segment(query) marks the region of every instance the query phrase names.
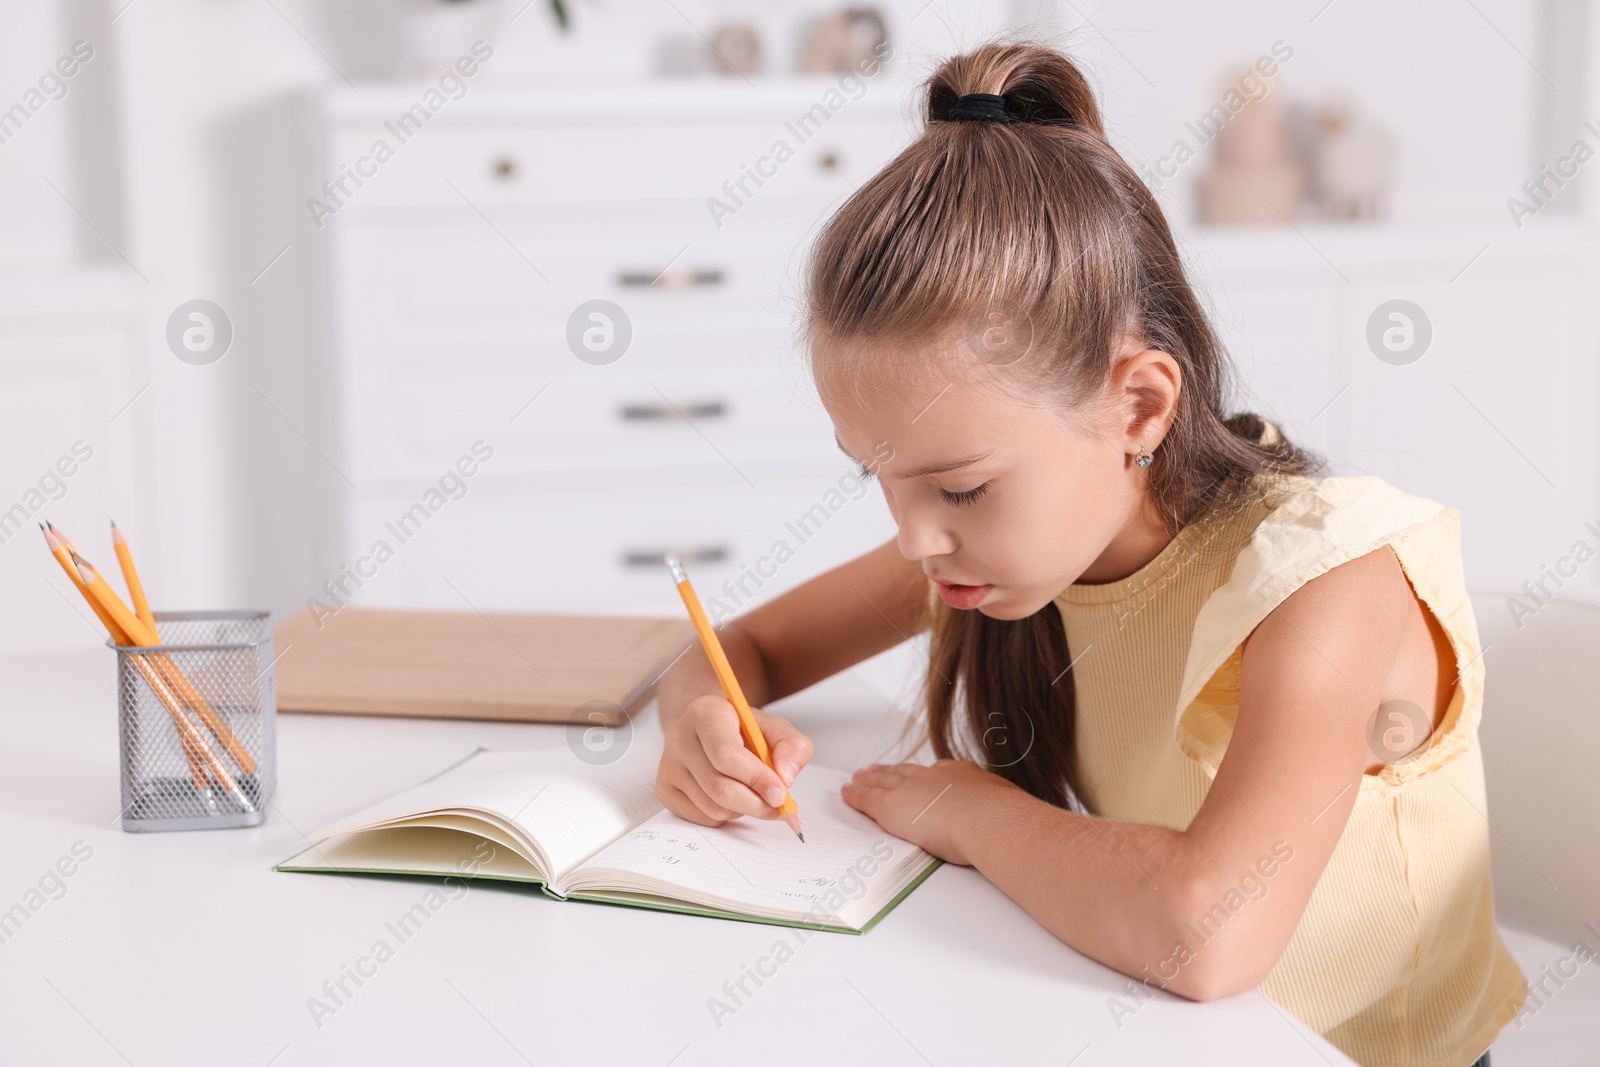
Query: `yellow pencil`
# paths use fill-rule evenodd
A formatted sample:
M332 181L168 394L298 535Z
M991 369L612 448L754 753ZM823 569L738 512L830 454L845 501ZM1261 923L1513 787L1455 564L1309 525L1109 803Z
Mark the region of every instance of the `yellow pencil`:
M97 571L73 550L69 550L70 559L80 575L89 595L99 602L109 615L136 646L153 646L160 640L147 630L142 622L124 605ZM187 716L179 715L174 720L181 734L190 738L203 755L212 775L246 812L255 812L254 806ZM176 699L163 680L157 686L152 672L145 675L164 702L171 706L170 699Z
M208 802L211 798L210 782L199 749L180 723L183 713L175 697L156 675L156 671L144 656L134 656L132 661L151 688L166 706L178 727L182 747L196 791ZM49 548L117 645L126 646L132 644L131 640L97 599L90 594L70 556L64 537L52 528L46 528L41 524Z
M132 558L131 551L116 523L112 519L111 526L114 548L136 616L159 638L155 619L148 603L143 586Z
M680 561L672 554L667 554L665 558L696 631L724 691L739 716L741 732L746 744L763 763L776 772L766 740L740 687L728 660ZM784 801L778 809L803 844L804 839L795 801L786 789Z
M244 774L253 773L256 762L220 717L168 655L162 654L155 657L168 682L192 708L211 732L226 749ZM116 555L138 619L145 625L155 644L160 644L160 635L126 540L113 520L111 524ZM75 551L69 539L66 543L69 551Z

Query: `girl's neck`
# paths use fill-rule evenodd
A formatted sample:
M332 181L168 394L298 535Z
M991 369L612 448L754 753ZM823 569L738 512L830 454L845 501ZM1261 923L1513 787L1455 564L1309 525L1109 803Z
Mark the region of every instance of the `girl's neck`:
M1104 585L1124 580L1155 559L1172 540L1174 536L1166 527L1154 505L1147 499L1141 507L1135 510L1107 547L1079 577L1074 585Z

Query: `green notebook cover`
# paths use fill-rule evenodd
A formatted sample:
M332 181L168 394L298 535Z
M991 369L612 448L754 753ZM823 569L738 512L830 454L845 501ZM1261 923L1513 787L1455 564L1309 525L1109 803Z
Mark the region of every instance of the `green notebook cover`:
M863 934L870 930L896 907L945 861L932 856L928 865L858 930L851 927L767 917L695 905L642 900L613 896L602 893L573 893L564 895L552 890L545 879L482 873L470 874L459 871L446 872L392 868L337 867L296 865L292 861L317 847L313 844L278 863L271 869L284 872L446 878L479 879L537 885L548 898L564 901L571 900L650 909L762 924L849 934ZM431 781L450 772L487 749L481 746L424 781Z
M936 857L932 858L928 866L881 909L859 930L849 927L771 918L686 904L681 905L614 897L603 894L574 893L564 896L550 889L547 881L536 878L517 878L501 875L392 869L295 866L291 861L309 850L304 849L272 868L277 871L324 874L352 874L438 878L479 879L537 885L548 898L564 901L571 900L643 908L740 921L848 934L863 934L872 929L945 861Z

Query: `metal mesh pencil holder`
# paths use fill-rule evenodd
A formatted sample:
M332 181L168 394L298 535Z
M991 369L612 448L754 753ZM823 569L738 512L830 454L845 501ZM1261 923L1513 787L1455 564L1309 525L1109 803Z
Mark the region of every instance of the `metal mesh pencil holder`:
M117 653L121 777L122 827L125 831L193 830L253 826L263 821L275 787L275 694L272 632L268 612L156 612L162 644L145 647L114 646Z

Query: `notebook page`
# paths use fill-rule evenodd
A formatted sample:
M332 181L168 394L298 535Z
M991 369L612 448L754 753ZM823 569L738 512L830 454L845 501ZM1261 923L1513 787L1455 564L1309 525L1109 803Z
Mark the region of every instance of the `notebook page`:
M605 870L641 874L684 893L685 899L760 915L805 913L835 889L848 894L853 889L859 900L853 908L848 902L838 912L843 918L874 914L890 894L903 886L907 869L921 870L933 858L923 850L890 834L844 802L838 790L849 777L848 773L811 764L801 772L791 790L802 821L806 841L800 842L783 822L743 817L719 827L700 827L663 810L589 859L560 890L622 888Z
M659 809L653 786L659 755L647 745L636 745L612 764L589 765L567 749L480 751L439 775L365 809L311 836L313 841L387 823L433 813L489 811L511 823L538 846L553 881Z

